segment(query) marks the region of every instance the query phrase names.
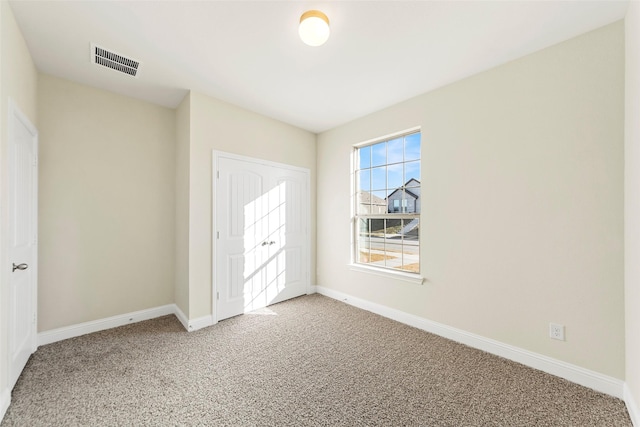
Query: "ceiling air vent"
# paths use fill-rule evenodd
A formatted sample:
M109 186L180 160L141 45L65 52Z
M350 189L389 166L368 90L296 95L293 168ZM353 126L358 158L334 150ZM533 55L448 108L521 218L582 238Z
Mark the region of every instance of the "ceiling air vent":
M138 73L140 62L126 57L93 44L91 46L91 59L93 63L136 77Z

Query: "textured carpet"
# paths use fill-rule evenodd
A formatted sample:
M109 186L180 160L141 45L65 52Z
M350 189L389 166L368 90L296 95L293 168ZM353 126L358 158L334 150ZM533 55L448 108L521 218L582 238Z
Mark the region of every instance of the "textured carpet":
M153 426L176 425L253 426L632 426L623 401L572 383L318 295L312 295L291 300L251 314L230 319L208 328L188 334L172 315L43 346L33 355L13 391L12 402L1 426Z

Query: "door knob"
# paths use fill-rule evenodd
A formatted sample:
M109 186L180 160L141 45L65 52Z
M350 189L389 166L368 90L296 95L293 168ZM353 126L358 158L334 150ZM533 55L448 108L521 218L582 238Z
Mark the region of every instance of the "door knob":
M17 265L14 263L13 262L13 267L12 272L14 272L17 270L25 270L28 268L28 264L24 263Z

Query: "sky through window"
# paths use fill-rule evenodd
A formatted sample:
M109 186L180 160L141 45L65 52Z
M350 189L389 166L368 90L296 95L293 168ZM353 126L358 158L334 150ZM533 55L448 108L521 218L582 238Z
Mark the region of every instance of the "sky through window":
M420 180L420 133L416 133L364 147L358 149L359 159L359 166L358 179L360 191L368 192L384 199L393 191L407 183L412 179Z

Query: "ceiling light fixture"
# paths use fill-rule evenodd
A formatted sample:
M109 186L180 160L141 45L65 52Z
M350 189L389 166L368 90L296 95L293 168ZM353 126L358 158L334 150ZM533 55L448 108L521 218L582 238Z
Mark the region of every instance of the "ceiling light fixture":
M309 10L300 16L299 33L300 37L304 43L310 46L319 46L325 43L330 36L329 20L325 14L317 10Z

